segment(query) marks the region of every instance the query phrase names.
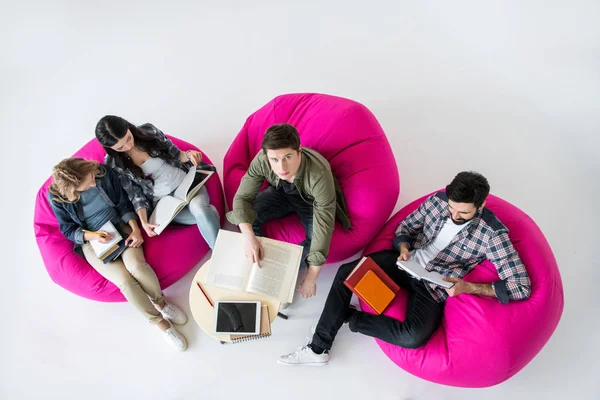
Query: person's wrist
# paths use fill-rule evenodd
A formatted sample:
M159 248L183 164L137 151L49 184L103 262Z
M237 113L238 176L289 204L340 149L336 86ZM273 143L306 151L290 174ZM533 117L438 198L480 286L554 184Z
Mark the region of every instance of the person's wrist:
M465 285L465 293L470 294L474 294L476 290L475 284L474 284L470 282L465 282L463 281Z

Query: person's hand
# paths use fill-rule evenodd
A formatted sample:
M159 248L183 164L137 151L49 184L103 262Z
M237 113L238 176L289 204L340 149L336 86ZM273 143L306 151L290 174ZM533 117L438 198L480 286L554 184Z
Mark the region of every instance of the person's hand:
M101 243L106 243L112 238L110 234L108 232L104 231L98 231L93 233L91 232L88 234L92 237L90 237L90 240L96 240L100 242Z
M154 232L154 229L158 227L158 225L149 223L150 222L143 222L142 225L142 227L148 236L151 237L157 236L157 233Z
M127 238L125 242L127 246L131 247L136 248L140 247L143 244L144 240L142 236L141 232L138 227L138 229L134 229L130 235Z
M306 278L298 288L298 290L302 298L309 298L316 295L316 281L308 278Z
M404 242L401 246L400 250L400 254L397 260L398 261L408 261L410 257L410 252L408 247Z
M202 153L193 150L189 150L185 152L185 154L190 162L191 161L194 166L198 166L199 164L202 160Z
M245 240L244 241L244 248L245 254L249 261L253 263L256 263L259 268L260 266L259 261L263 258L264 250L260 241L255 235L250 236L244 236Z
M454 283L454 285L450 288L445 289L449 296L452 297L465 293L470 293L470 284L459 278L448 277L450 278L443 278L444 281Z

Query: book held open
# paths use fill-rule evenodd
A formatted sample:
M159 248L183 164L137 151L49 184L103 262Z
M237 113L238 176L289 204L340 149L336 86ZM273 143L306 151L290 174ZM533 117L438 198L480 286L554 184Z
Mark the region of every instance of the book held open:
M159 235L169 224L175 217L194 197L214 172L212 171L198 170L195 166L190 168L186 176L173 194L162 197L155 206L154 210L149 219L149 223L159 225L153 231Z
M454 284L443 280L443 276L437 272L433 271L428 271L417 262L412 260L406 261L397 261L397 266L404 271L415 278L421 280L425 280L445 288L451 288Z
M258 237L264 249L263 259L259 261L260 267L248 260L244 252L244 239L242 233L220 230L216 242L211 259L209 272L205 284L263 295L277 299L281 302L292 302L302 255L302 246L262 237Z

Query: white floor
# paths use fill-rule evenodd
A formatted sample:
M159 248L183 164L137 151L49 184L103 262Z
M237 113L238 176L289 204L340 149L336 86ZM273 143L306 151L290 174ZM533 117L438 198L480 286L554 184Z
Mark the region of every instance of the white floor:
M600 2L492 1L485 2L325 1L120 2L109 0L85 7L70 1L3 2L0 18L0 129L3 145L0 206L4 215L0 239L3 263L0 344L0 399L216 399L220 398L373 399L599 399L599 264L592 255L598 240L600 72ZM103 304L76 297L52 283L44 269L32 232L33 198L54 164L91 140L96 120L110 112L140 123L150 121L170 133L203 147L221 171L223 154L249 114L278 93L316 91L353 98L366 104L383 124L397 157L402 187L396 210L421 195L446 185L459 170L475 169L489 177L493 193L515 204L531 215L545 232L560 265L565 291L565 310L557 331L539 355L514 378L496 387L480 390L458 389L428 383L401 370L385 357L372 339L341 330L329 367L319 369L287 368L275 364L275 356L301 345L319 314L336 266L327 266L319 279L318 297L292 305L289 321L276 320L273 338L241 345L219 345L191 322L182 329L191 345L183 355L170 350L157 332L140 319L127 304ZM185 309L192 272L165 291Z

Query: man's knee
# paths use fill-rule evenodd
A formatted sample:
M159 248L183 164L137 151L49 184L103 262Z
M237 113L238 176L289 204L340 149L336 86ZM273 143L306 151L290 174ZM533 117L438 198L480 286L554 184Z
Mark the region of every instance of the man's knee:
M435 331L428 330L424 329L414 329L408 335L406 334L394 336L391 344L397 345L406 348L415 349L421 347L427 343Z

